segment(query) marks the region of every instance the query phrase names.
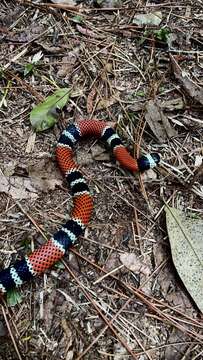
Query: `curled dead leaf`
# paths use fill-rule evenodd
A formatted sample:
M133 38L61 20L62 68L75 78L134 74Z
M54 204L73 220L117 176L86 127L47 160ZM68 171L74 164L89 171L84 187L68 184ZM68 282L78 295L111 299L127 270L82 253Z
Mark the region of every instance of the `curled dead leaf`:
M168 138L170 138L176 136L177 134L175 130L170 124L167 117L166 117L161 109L158 104L154 100L150 100L146 105L146 109L145 118L149 126L156 137L161 143L166 142Z
M134 253L122 253L120 256L120 260L124 266L125 266L131 271L136 273L140 273L140 272L147 276L150 274L150 270L148 266L141 261L140 260Z

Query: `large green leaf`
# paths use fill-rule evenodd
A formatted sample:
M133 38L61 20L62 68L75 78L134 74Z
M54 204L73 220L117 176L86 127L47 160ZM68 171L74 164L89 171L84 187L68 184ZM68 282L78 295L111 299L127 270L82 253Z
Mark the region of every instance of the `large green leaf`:
M166 224L170 242L173 261L179 275L188 291L195 302L199 309L203 312L203 221L195 215L193 213L187 214L175 208L165 206L166 218Z
M33 109L30 114L30 118L31 124L34 130L38 132L46 130L53 126L56 122L58 117L57 109L62 109L65 105L67 102L69 98L70 90L66 88L61 88L56 91L55 91L53 95L47 97L45 101L39 104L35 107Z

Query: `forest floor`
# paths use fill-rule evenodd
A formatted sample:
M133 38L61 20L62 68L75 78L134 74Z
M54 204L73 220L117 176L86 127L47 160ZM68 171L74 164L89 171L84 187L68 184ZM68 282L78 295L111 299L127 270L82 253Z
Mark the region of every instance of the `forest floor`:
M180 278L173 263L166 220L166 204L185 213L192 211L198 218L202 216L203 192L202 146L203 124L202 120L203 102L202 87L203 81L203 4L201 0L193 1L109 1L63 1L63 5L46 1L2 0L0 12L0 180L0 264L2 269L39 246L70 217L72 198L56 164L54 150L61 131L69 124L77 120L94 118L112 122L129 151L136 156L150 152L159 152L162 160L160 166L139 175L133 175L122 169L100 142L90 139L79 144L75 155L94 195L94 214L84 234L63 261L44 275L25 285L15 293L15 306L10 306L11 298L3 300L0 312L0 359L53 360L57 359L172 360L203 360L203 325L201 313ZM33 132L29 115L32 108L54 92L58 87L70 89L70 98L65 108L59 113L57 125L43 132ZM187 262L183 256L181 263Z

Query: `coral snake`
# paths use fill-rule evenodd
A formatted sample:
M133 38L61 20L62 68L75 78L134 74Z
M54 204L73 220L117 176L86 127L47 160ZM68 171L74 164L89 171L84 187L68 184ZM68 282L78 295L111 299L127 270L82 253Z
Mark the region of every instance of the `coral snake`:
M78 169L78 166L73 159L73 147L82 137L93 136L106 142L112 150L115 157L123 167L133 172L143 171L153 167L159 164L160 158L158 154L154 153L141 157L137 160L133 158L122 144L121 140L113 128L103 121L93 120L83 120L79 122L68 126L62 133L56 148L56 157L58 164L68 183L72 191L73 199L73 208L71 218L43 245L29 255L18 261L0 272L0 294L2 295L14 287L19 286L25 281L29 280L34 276L43 273L55 263L62 258L69 248L75 243L77 239L83 232L90 219L93 208L93 201L87 184L82 174Z

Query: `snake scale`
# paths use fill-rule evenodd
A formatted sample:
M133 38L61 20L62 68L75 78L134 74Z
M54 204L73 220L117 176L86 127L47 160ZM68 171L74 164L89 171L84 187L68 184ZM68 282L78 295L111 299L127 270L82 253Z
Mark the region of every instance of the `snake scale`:
M119 162L121 166L132 172L143 171L153 167L159 164L160 158L158 154L154 153L141 157L137 160L132 157L122 143L120 138L116 132L104 121L92 120L83 120L77 123L69 125L62 133L56 148L56 157L58 164L68 183L72 192L73 198L73 208L71 218L43 245L29 255L11 265L0 272L0 294L3 295L9 290L15 287L21 286L23 282L27 281L35 276L43 273L64 256L68 251L69 247L73 245L77 239L83 232L90 220L93 208L93 200L86 182L76 163L73 159L73 146L82 138L88 136L93 136L102 140L107 143L112 150L115 157Z

